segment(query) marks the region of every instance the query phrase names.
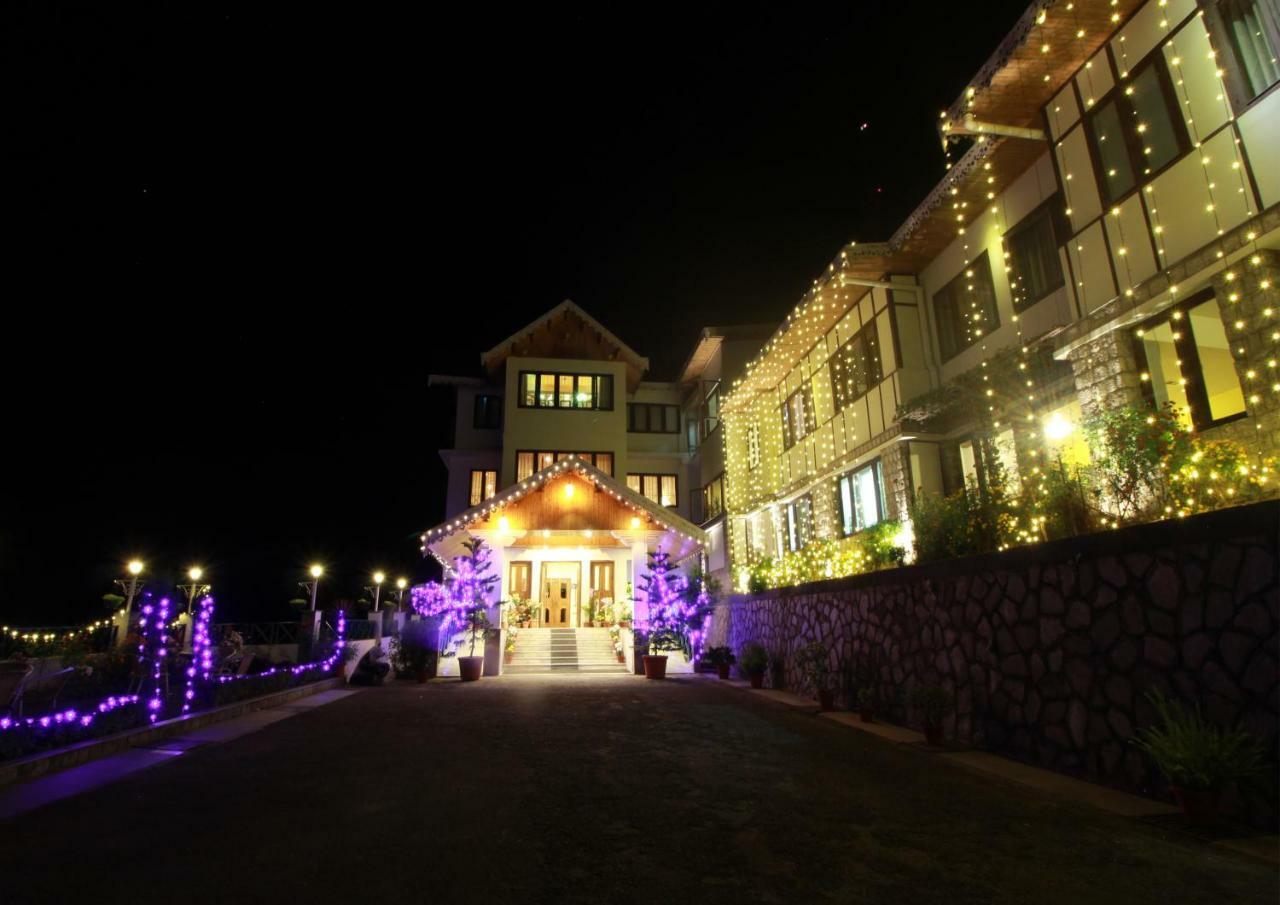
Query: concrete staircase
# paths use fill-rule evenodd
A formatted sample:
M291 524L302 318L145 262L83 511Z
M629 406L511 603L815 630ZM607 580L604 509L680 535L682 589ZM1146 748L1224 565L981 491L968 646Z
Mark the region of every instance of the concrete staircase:
M549 628L545 629L525 629L518 632L511 664L504 665L504 674L523 674L569 672L625 672L625 664L618 663L608 628Z

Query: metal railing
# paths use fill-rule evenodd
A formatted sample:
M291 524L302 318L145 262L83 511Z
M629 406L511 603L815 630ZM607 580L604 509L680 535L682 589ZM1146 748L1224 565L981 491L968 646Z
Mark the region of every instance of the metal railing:
M233 631L239 634L244 644L248 645L269 644L291 644L299 642L301 633L300 623L296 621L283 622L253 623L224 623L210 625L210 634L215 645L221 643L229 632Z

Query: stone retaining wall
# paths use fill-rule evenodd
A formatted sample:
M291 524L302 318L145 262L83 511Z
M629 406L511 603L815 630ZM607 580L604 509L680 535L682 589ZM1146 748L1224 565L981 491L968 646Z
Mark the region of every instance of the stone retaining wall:
M785 686L804 689L793 653L814 640L827 645L845 706L856 688L871 685L889 721L916 724L905 704L905 691L916 682L939 683L954 693L956 705L946 727L950 736L1006 755L1123 788L1163 796L1165 784L1129 742L1136 728L1152 723L1153 711L1143 693L1153 688L1200 705L1209 718L1226 725L1239 720L1275 748L1280 708L1278 629L1280 625L1280 503L1272 501L1175 521L1136 527L995 554L888 571L727 599L718 605L709 643L734 647L756 640L782 659ZM1274 779L1251 809L1258 820L1274 821Z

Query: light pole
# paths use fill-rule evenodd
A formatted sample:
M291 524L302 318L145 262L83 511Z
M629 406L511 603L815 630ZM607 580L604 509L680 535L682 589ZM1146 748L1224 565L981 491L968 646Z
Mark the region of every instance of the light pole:
M310 603L310 610L315 613L316 607L316 599L319 580L325 571L320 564L315 564L310 567L309 572L311 579L310 581L299 582L299 586L308 592Z
M140 588L139 577L145 567L141 560L133 559L127 563L126 569L130 577L126 579L118 579L114 582L125 592L126 598L124 608L124 618L119 637L119 643L123 644L128 631L130 621L132 604Z
M379 608L381 586L385 579L385 575L381 570L373 573L372 578L374 583L372 587L365 588L373 593L373 612L378 612Z
M191 613L195 601L211 591L211 585L201 582L203 571L200 566L192 566L187 573L187 577L190 583L185 585L179 585L180 589L184 591L188 599L187 614Z
M398 591L397 601L398 607L403 613L404 610L404 597L408 584L408 580L403 577L397 579L396 584Z

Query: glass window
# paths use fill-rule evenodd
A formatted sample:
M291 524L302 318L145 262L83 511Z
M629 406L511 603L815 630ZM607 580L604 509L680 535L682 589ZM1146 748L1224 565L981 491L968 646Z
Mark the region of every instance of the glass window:
M832 386L835 411L841 411L849 404L868 392L883 379L881 359L878 346L878 335L875 324L870 323L838 348L828 364Z
M663 506L674 507L678 505L678 500L676 479L676 475L662 475L661 480L660 501Z
M574 379L573 375L558 375L559 399L558 406L564 408L570 408L574 407Z
M812 502L810 496L806 495L794 500L787 505L786 512L787 545L789 550L794 552L804 548L810 541L813 535L812 514Z
M556 402L555 386L556 382L555 374L541 374L539 377L539 390L538 405L542 407L554 407Z
M1159 63L1146 66L1123 92L1135 120L1134 127L1141 154L1139 165L1144 176L1149 176L1179 156L1181 148L1175 120L1170 110L1170 103L1161 74Z
M614 406L613 399L613 375L604 374L596 376L596 408L602 410L613 410Z
M1122 89L1118 89L1107 103L1101 105L1089 119L1089 133L1101 170L1100 180L1104 195L1109 202L1117 201L1136 187L1140 177L1144 181L1187 150L1189 146L1182 115L1166 70L1163 56L1157 53Z
M944 362L953 358L999 326L999 322L988 254L984 251L970 267L960 273L933 296L933 305L941 357Z
M1202 430L1245 413L1245 400L1218 302L1211 292L1193 298L1168 312L1155 317L1136 332L1136 346L1144 369L1141 378L1149 399L1156 405L1174 404L1184 425Z
M875 462L840 477L838 484L842 534L848 536L879 523L883 519L884 503L880 462Z
M1280 79L1280 64L1277 59L1280 46L1280 13L1274 0L1219 0L1216 6L1229 50L1236 80L1240 83L1246 100L1253 100Z
M635 492L639 493L648 499L663 506L674 507L678 506L678 494L677 477L673 474L642 474L632 473L627 475L627 486Z
M498 429L501 425L501 397L493 395L477 394L474 400L473 426L478 429Z
M1100 106L1090 121L1093 141L1101 168L1105 196L1111 200L1121 197L1135 187L1136 179L1122 127L1121 115L1118 97Z
M642 494L641 476L637 474L628 474L626 479L628 488L634 492Z
M782 408L782 416L784 439L784 446L788 449L814 429L815 423L811 384L805 384L801 389L797 390L787 399Z
M1006 235L1005 243L1009 253L1011 294L1015 310L1020 311L1039 301L1064 284L1059 255L1055 216L1061 210L1061 197L1056 195L1027 217Z
M760 451L759 428L756 423L751 423L747 429L747 457L748 467L751 469L757 468L760 463Z
M493 470L471 470L470 475L470 484L469 505L474 506L494 496L496 492L497 472Z
M597 453L595 456L595 467L612 477L613 472L613 457L612 453Z
M530 452L517 452L516 461L516 481L522 481L531 476L534 472L534 453Z
M594 402L593 377L589 375L580 375L576 377L577 389L575 399L575 407L582 408L591 408Z
M522 372L520 378L520 393L519 400L521 407L566 408L611 410L613 406L612 375L559 374L535 372Z
M531 373L524 373L521 375L522 381L522 404L527 407L533 407L538 405L538 396L537 387L538 375Z

